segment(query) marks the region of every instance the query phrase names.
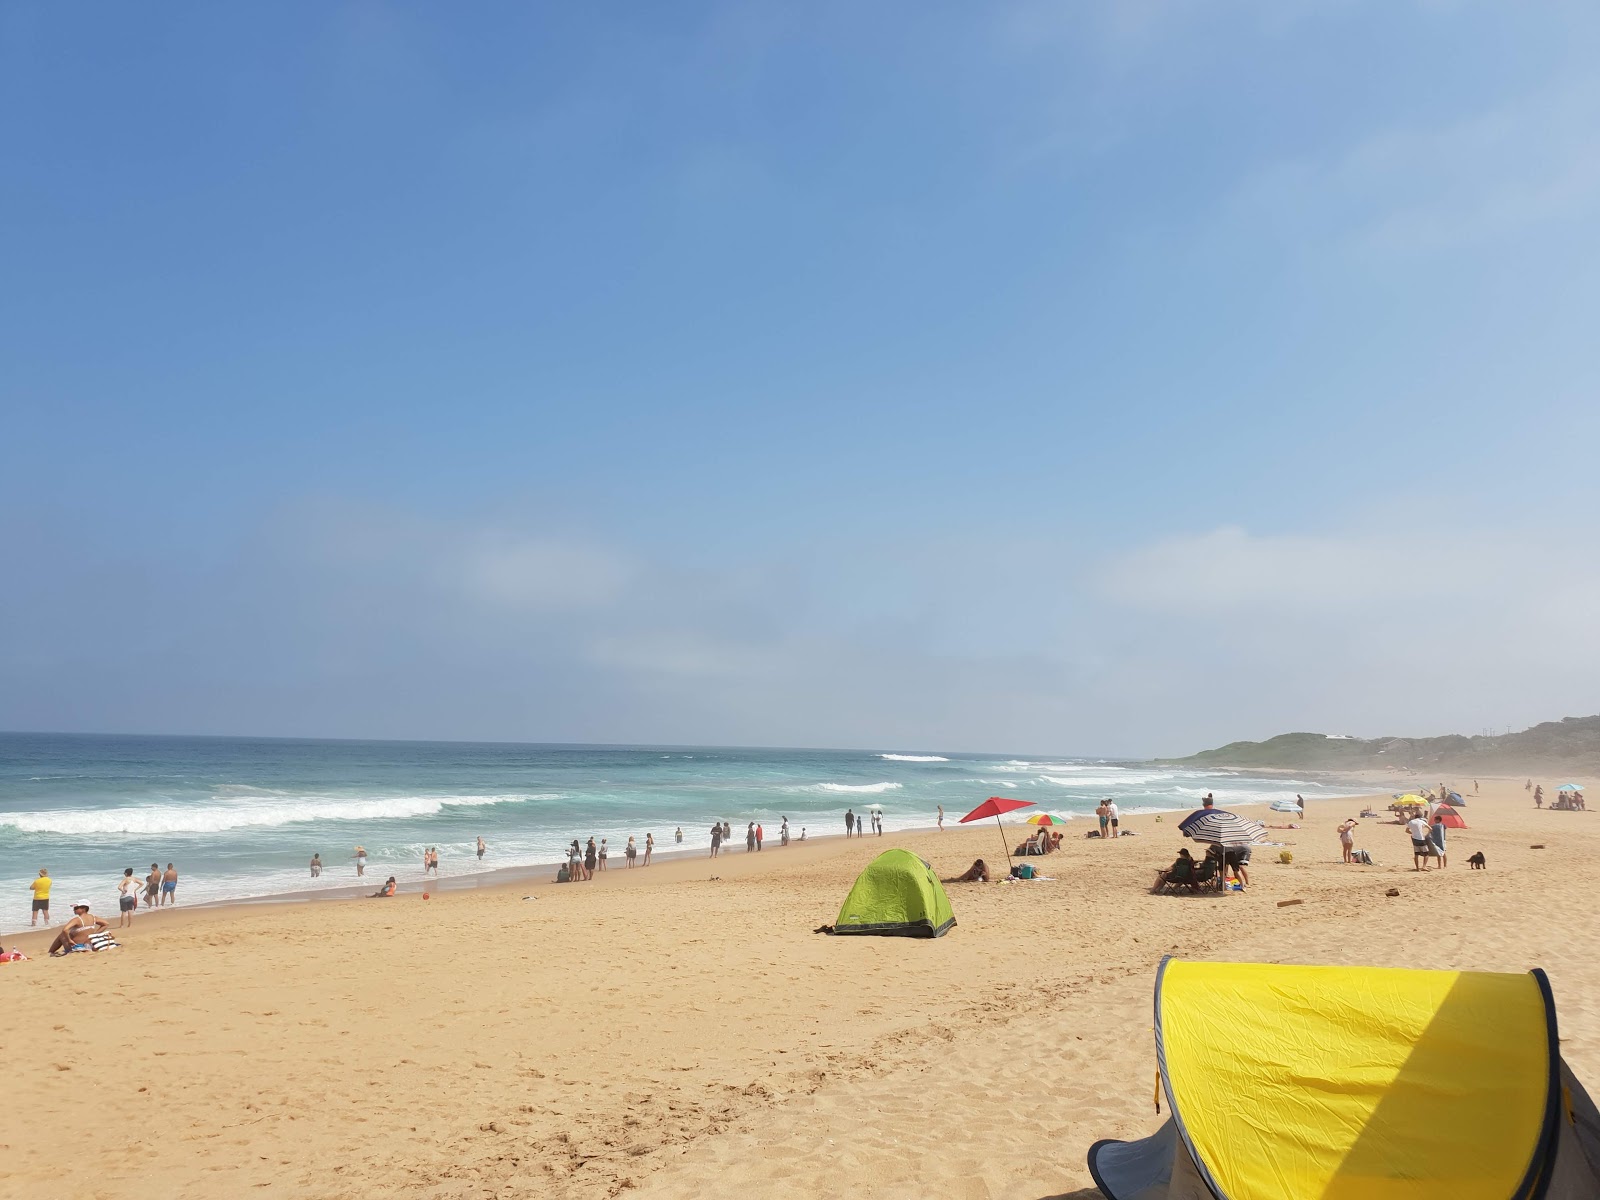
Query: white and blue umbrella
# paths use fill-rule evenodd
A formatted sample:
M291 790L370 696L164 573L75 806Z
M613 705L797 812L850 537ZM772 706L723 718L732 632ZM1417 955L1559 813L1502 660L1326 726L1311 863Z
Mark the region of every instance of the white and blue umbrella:
M1302 811L1299 805L1293 801L1285 799L1281 799L1272 802L1270 806L1271 811L1283 813L1294 813L1298 814Z
M1178 825L1181 832L1194 841L1228 846L1267 842L1269 838L1265 826L1259 822L1244 818L1225 810L1201 809L1190 814Z

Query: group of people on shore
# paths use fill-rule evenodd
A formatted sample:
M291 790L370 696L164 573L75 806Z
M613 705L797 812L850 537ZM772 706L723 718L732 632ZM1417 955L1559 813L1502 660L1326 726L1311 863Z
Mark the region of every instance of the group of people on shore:
M585 846L576 838L569 845L566 860L557 870L556 882L575 882L592 880L597 872L608 869L609 841L606 837L597 841L592 835ZM636 866L649 867L655 846L654 833L646 833L641 860L640 848L633 835L628 836L624 851L626 866L631 869Z
M1549 806L1552 811L1586 811L1586 803L1583 790L1573 787L1558 789L1557 798ZM1530 779L1525 787L1532 789L1535 808L1544 808L1544 793L1542 785L1534 785Z
M130 927L141 898L146 909L175 905L179 874L174 863L169 862L164 869L154 861L147 876L138 877L133 867L126 867L116 885L119 913L119 927ZM51 895L54 882L47 868L41 867L29 886L31 896L30 927L37 927L41 920L46 928L50 926ZM75 921L79 907L87 913L91 907L86 901L73 905L74 917L64 922L78 928L83 924Z
M844 817L847 837L854 836L865 836L869 822L875 835L882 836L883 832L882 812L874 806L868 813L858 817L853 813L853 809L847 809ZM943 810L941 805L939 812L939 819L942 827Z
M710 830L710 858L720 857L723 847L732 840L732 827L728 821L714 823ZM765 842L764 828L760 822L751 821L747 824L746 837L746 852L761 852ZM788 846L791 841L791 832L787 817L783 815L777 837L781 846ZM806 828L802 827L798 836L799 842L807 839ZM682 841L680 829L677 840Z

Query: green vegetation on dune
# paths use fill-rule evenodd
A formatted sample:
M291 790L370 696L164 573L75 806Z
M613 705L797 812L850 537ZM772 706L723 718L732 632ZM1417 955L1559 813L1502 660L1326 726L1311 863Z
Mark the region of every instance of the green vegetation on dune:
M1260 742L1238 741L1184 758L1163 761L1188 765L1325 771L1399 769L1526 773L1562 770L1600 772L1600 715L1541 723L1526 730L1495 736L1449 735L1425 738L1384 737L1371 739L1331 737L1317 733L1301 732L1282 734Z

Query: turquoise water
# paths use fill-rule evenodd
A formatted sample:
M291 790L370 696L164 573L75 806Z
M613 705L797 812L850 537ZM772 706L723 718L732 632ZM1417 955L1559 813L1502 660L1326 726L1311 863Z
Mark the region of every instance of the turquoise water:
M438 846L444 875L555 861L571 838L608 837L613 847L653 832L661 849L674 850L673 829L684 828L684 848L704 849L713 820L729 820L740 847L745 823L759 820L773 839L782 816L812 836L842 833L844 810L880 803L887 830L930 826L941 803L950 823L991 794L1013 796L1065 814L1087 815L1107 795L1133 810L1191 809L1207 790L1224 803L1340 794L1317 784L1067 757L982 755L910 750L852 751L0 734L0 930L26 924L29 880L42 865L57 879L53 899L61 905L81 896L114 912L115 882L127 865L142 875L152 861L177 863L185 902L246 897L354 883L353 847L360 842L369 853L368 876L419 877L422 848ZM306 865L316 851L327 865L320 882L310 881ZM479 835L490 845L481 867L473 853Z

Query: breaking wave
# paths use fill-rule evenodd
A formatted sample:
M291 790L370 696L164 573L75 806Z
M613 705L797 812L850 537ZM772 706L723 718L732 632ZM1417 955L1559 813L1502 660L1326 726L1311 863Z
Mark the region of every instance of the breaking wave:
M560 793L524 795L455 796L346 800L330 797L303 797L272 802L242 804L160 805L0 814L0 827L9 826L23 832L75 835L122 834L196 834L246 828L274 827L313 821L401 820L436 815L448 808L481 806L560 798Z
M916 762L950 762L949 758L943 756L927 755L911 755L887 753L878 754L879 758L889 761Z

